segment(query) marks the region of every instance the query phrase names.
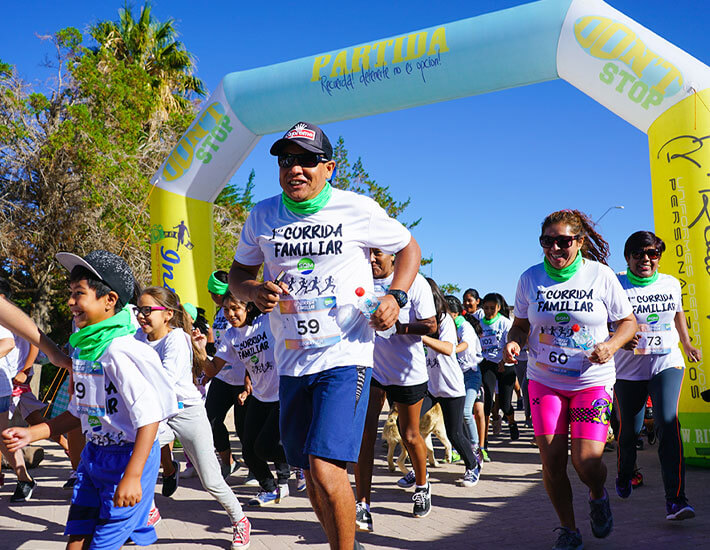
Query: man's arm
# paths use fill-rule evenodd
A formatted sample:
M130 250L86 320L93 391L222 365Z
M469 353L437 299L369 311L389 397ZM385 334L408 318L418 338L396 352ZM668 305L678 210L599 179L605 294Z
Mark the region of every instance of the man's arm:
M269 313L275 308L279 301L280 295L285 294L287 286L283 283L277 284L272 281L258 282L257 275L261 265L249 266L240 263L235 260L230 268L229 277L229 289L232 294L239 299L248 302L254 302L259 309L264 313Z
M403 290L405 292L409 290L417 274L421 263L421 250L416 240L412 237L407 245L397 253L394 269L393 279L389 289ZM399 313L399 307L393 296L386 295L380 299L380 305L371 318L373 327L378 330L385 330L391 327L397 320Z

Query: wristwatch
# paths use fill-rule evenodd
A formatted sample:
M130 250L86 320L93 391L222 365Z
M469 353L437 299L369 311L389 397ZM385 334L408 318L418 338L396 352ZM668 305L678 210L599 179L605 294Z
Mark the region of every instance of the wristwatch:
M394 297L399 307L402 308L407 304L408 300L407 293L401 290L395 289L391 289L386 293Z

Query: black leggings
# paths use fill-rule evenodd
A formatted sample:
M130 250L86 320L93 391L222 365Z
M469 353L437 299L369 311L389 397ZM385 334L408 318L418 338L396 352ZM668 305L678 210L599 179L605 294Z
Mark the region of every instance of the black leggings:
M441 407L447 436L456 450L463 459L467 470L474 469L477 465L477 461L474 455L471 444L464 434L464 428L463 417L465 396L453 398L437 397L427 394L424 398L421 411L422 416L438 402Z
M496 380L498 383L499 407L505 416L509 416L514 413L512 405L512 396L515 384L516 376L514 365L506 365L503 372L498 372L499 364L484 359L480 365L484 390L484 411L486 418L490 415L492 408L495 391Z
M264 402L252 397L246 407L246 415L244 433L242 441L244 459L251 472L259 482L263 490L271 492L277 488L267 461L273 461L276 468L279 485L286 484L290 476L290 471L280 439L279 422L279 402Z
M225 418L230 408L234 406L234 414L235 430L240 441L243 441L246 411L246 406L251 398L249 395L244 406L240 406L237 402L237 396L245 389L243 385L237 386L229 384L217 378L213 378L210 383L205 404L207 414L212 430L215 448L217 452L222 452L230 449L229 432L224 423Z

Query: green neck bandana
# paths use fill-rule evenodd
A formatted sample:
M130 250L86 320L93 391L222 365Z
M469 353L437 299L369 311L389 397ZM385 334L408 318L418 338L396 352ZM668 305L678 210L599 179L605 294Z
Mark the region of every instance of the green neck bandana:
M459 314L454 320L456 327L456 328L460 328L462 326L465 321L463 315Z
M555 269L548 261L546 257L544 260L544 268L548 276L552 279L558 282L564 282L568 280L578 271L582 264L582 257L579 251L574 261L567 267L560 269Z
M632 273L630 269L627 269L626 276L630 283L635 286L646 286L653 283L657 280L659 275L657 270L652 276L645 278L639 277Z
M491 325L497 321L501 316L500 312L499 312L491 319L490 320L484 317L481 320L484 324L489 325Z
M332 194L332 185L327 181L325 185L317 196L311 199L301 202L297 202L288 197L283 191L282 194L282 200L285 207L293 213L301 216L305 216L316 213L326 206L330 199Z
M207 286L209 291L215 294L220 295L224 295L228 290L228 283L224 283L215 277L215 271L209 277Z
M79 354L79 359L92 361L96 361L101 356L112 340L118 337L135 333L136 329L133 324L130 309L131 306L126 306L118 313L113 316L98 323L87 326L72 334L69 339L71 346L78 350Z

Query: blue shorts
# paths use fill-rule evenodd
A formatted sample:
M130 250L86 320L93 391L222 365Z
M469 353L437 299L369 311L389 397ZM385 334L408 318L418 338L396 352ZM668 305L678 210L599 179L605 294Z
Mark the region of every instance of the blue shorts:
M93 538L89 548L93 550L119 549L129 538L138 545L145 546L154 543L157 539L154 527L147 527L147 521L154 495L155 486L160 463L160 449L157 440L153 445L141 476L142 498L137 504L131 507L114 507L113 500L116 488L124 473L133 450L133 445L122 445L98 446L90 442L86 443L77 472L77 477L64 535L89 535Z
M309 455L344 462L357 462L359 454L368 402L372 368L359 366L343 366L332 368L322 372L299 377L281 376L279 392L280 406L280 433L287 460L291 466L309 469Z
M8 412L10 408L11 400L12 399L11 395L7 395L9 396L4 396L0 397L0 413Z

